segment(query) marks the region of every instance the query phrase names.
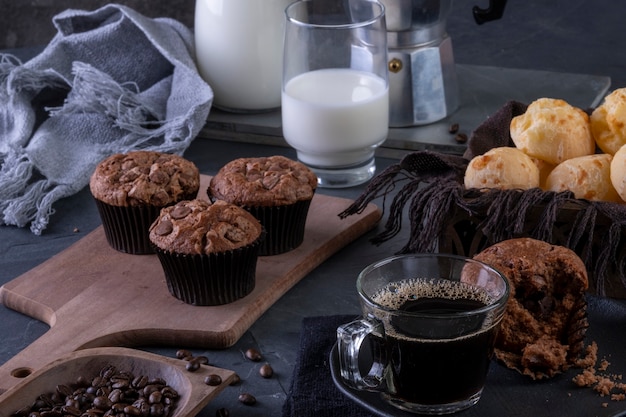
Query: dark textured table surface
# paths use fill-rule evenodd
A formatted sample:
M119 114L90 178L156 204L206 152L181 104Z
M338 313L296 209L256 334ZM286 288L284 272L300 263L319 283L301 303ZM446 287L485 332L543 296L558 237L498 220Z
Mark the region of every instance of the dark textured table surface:
M213 351L192 350L197 354L206 354L215 366L235 370L245 380L241 385L229 388L200 415L213 416L217 407L231 408L232 415L261 416L278 415L288 390L299 338L301 319L306 316L359 312L354 286L356 275L361 269L374 260L393 254L399 247L389 244L380 247L372 246L365 236L334 255L299 283L262 316L234 347L225 350ZM49 227L41 236L32 235L28 229L0 226L0 283L6 283L71 245L100 225L100 219L89 192L86 188L78 194L62 201L57 205ZM213 174L225 163L235 157L269 155L280 153L295 157L290 149L248 144L232 144L227 142L197 139L184 155L197 164L203 174ZM0 363L8 360L46 331L47 325L0 306ZM246 360L243 354L250 347L256 347L275 370L275 377L266 380L258 376L258 365ZM255 407L242 406L237 400L237 395L243 390L253 393L259 402ZM354 198L362 191L362 186L347 190L321 191L326 194ZM176 348L146 347L146 349L168 356L175 356ZM392 161L382 159L378 164L384 166Z
M626 86L626 56L623 52L626 36L622 22L626 9L622 2L581 0L545 2L511 0L508 5L504 19L477 27L471 18L471 8L476 2L455 2L448 29L454 41L457 63L609 76L614 88ZM230 387L199 414L205 417L214 416L216 408L227 407L233 416L278 416L285 400L297 354L302 318L309 316L357 313L359 309L354 287L355 278L359 271L372 261L395 253L404 243L405 229L399 237L381 246L372 246L366 235L331 257L295 286L259 319L233 348L217 351L193 350L198 354L207 354L214 365L235 370L245 381L237 387ZM49 227L42 236L33 236L28 229L0 226L0 284L10 281L73 244L100 225L96 209L87 189L58 203ZM290 148L197 139L184 155L195 162L204 174L214 174L222 164L238 156L270 155L280 153L293 157L294 153ZM0 306L0 363L4 363L46 331L47 325ZM531 415L536 417L560 415L549 384L539 385L526 394L513 377L502 391L509 389L520 396L513 399L519 407L505 407L507 415ZM275 370L275 376L267 380L258 378L256 367L244 358L243 353L249 346L258 348ZM610 403L607 408L601 407L602 399L596 398L592 408L580 407L578 416L610 416L620 411L620 403ZM253 393L258 399L257 406L249 407L238 404L237 395L244 390ZM364 187L342 190L321 190L327 194L353 198L360 194ZM176 349L148 346L144 349L172 356ZM606 332L618 336L625 323L618 322ZM624 362L619 352L613 352L613 362ZM395 161L379 158L379 164L382 168ZM500 401L510 401L505 397L495 397Z

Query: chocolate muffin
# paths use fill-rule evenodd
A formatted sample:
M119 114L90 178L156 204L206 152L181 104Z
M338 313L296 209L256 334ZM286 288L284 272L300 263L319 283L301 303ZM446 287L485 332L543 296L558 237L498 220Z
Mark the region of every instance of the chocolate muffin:
M307 214L317 186L317 176L302 163L280 156L265 157L236 159L223 166L211 180L207 193L211 200L222 200L241 206L253 214L265 228L266 236L260 250L260 255L274 255L287 252L299 246L303 241Z
M162 209L159 216L151 226L149 236L151 242L163 267L168 288L172 295L188 304L197 305L221 305L233 302L249 294L255 287L256 266L259 247L263 237L263 230L259 221L247 211L235 205L221 201L213 202L195 199L181 202Z
M160 209L182 200L196 198L199 189L200 177L199 171L193 163L177 155L148 151L136 151L123 154L114 154L99 163L90 179L90 189L98 208L107 240L110 246L121 252L136 254L144 254L153 253L148 237L148 229L159 213Z
M507 366L535 379L549 378L573 366L585 349L584 338L588 326L585 293L588 287L588 275L583 261L570 249L529 238L517 238L503 241L485 249L473 258L490 265L505 275L510 281L511 293L497 339L495 349L496 357Z

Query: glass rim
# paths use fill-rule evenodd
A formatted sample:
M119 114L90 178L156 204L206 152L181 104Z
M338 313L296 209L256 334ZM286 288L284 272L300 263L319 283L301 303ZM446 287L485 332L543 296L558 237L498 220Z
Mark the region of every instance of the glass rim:
M489 265L481 261L459 255L438 253L418 253L416 254L403 254L391 256L377 261L367 266L359 273L356 284L358 293L361 299L366 302L371 306L386 313L399 316L418 317L429 319L455 319L487 313L491 311L506 307L510 293L510 286L509 281L503 273ZM376 302L367 294L363 291L361 282L364 276L368 273L382 266L399 259L407 259L409 258L447 258L479 265L491 271L501 278L504 285L504 289L503 294L496 299L491 304L469 311L449 313L444 316L431 313L404 311L393 308L387 307Z
M378 12L371 18L349 23L335 24L322 24L306 22L296 18L290 14L290 10L302 4L311 2L314 0L296 0L287 6L285 10L286 19L290 23L297 25L297 26L331 30L334 29L350 29L368 26L381 19L385 16L385 7L379 0L358 0L365 3L371 3L377 5L379 8Z

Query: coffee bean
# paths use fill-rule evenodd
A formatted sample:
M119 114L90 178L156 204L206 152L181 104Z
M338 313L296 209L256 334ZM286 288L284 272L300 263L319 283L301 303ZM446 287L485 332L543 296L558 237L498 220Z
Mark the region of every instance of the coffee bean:
M229 417L230 415L229 410L225 408L221 408L216 410L216 417Z
M233 379L229 385L232 386L239 384L241 381L241 379L239 375L235 373Z
M151 394L156 391L159 391L160 389L159 385L155 384L147 384L142 391L144 397L148 398L150 395Z
M192 359L203 365L208 365L209 363L208 357L206 356L201 355L194 358Z
M136 389L142 389L147 385L148 381L148 377L144 375L142 375L134 378L131 383L131 386Z
M248 348L250 349L246 350L245 355L249 360L256 362L261 361L262 357L261 353L257 350L253 348Z
M61 406L61 411L66 414L65 415L77 417L81 415L82 414L81 410L75 407L71 406L63 406L62 408Z
M142 416L142 411L136 407L131 405L127 406L125 406L123 410L124 413L129 416L138 416L136 417Z
M165 399L175 399L179 397L179 395L177 391L171 387L170 386L166 386L160 390L162 394Z
M157 404L161 403L162 399L162 395L160 391L155 391L151 393L148 399L148 402L151 404Z
M272 367L268 364L264 364L259 370L260 375L264 378L271 378L273 375L273 371Z
M62 384L56 386L56 390L59 395L63 398L65 398L72 395L73 391L69 386Z
M212 386L218 386L222 383L222 379L219 375L215 374L211 374L206 377L205 377L204 381L207 385Z
M111 365L103 367L100 372L100 376L105 379L110 379L116 372L116 368L113 366Z
M185 367L187 371L191 372L195 372L199 370L201 366L202 365L198 362L192 359L187 363Z
M166 415L165 412L165 407L161 404L152 404L150 408L150 413L148 414L152 417L162 417Z
M117 403L121 402L123 398L123 394L121 389L114 389L109 395L108 397L111 402L113 403Z
M466 143L468 139L468 137L466 134L462 133L459 133L455 135L455 141L458 143Z
M79 376L76 380L76 386L81 387L89 387L91 384L88 378L87 378L83 376Z
M113 411L116 413L123 413L125 405L122 403L116 403L111 406L111 411Z
M112 366L106 366L101 369L98 376L90 380L82 376L77 378L75 384L58 384L53 392L40 394L31 406L24 407L10 415L22 417L102 417L107 416L142 417L146 416L155 417L169 417L179 396L178 392L167 384L162 378L155 378L151 380L144 376L135 376L129 372L121 372Z
M452 134L456 134L458 132L459 128L459 124L457 123L452 123L449 128L449 132Z
M247 393L243 393L239 395L238 400L245 405L252 405L256 404L256 398L251 394Z
M96 409L105 411L111 408L112 404L112 403L108 397L104 396L99 396L94 399L93 404Z
M191 358L193 355L189 350L183 349L179 349L176 353L176 357L179 359Z

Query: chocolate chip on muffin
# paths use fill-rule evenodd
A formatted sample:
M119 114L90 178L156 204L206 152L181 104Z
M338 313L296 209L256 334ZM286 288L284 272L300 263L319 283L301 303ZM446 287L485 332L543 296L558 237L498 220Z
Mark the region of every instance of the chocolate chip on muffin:
M198 169L193 163L177 155L148 151L135 151L124 154L115 154L102 161L96 168L90 180L90 190L95 198L108 204L118 206L152 205L162 207L184 199L194 198L198 192L200 178Z
M166 281L171 294L186 303L196 305L220 305L232 302L247 295L254 289L258 252L263 236L263 228L257 219L241 207L223 201L211 202L195 199L178 202L176 205L163 208L158 218L151 226L149 236L164 270Z
M317 186L317 176L301 163L282 156L272 156L270 157L246 158L236 159L223 166L211 180L207 193L211 200L223 200L243 207L260 220L267 233L260 250L260 255L277 255L294 249L303 243L307 213Z
M199 190L200 176L199 171L193 163L177 155L150 151L136 151L123 154L114 154L99 163L90 179L90 189L98 208L107 240L111 247L122 252L134 254L146 254L153 253L148 237L148 228L158 215L161 208L183 200L195 198Z

